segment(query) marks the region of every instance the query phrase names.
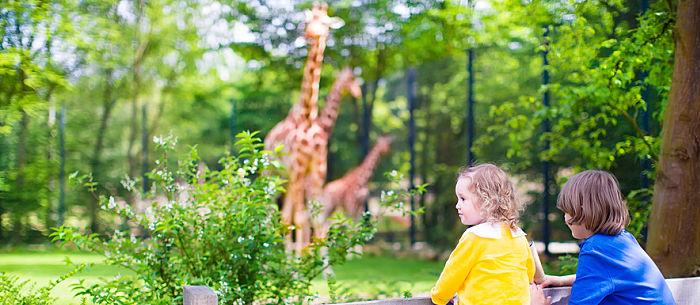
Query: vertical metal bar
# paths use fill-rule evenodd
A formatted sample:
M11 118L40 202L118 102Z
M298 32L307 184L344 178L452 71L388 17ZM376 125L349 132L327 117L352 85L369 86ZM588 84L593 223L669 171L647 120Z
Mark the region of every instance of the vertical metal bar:
M237 105L236 100L232 98L230 101L231 105L231 111L229 120L230 136L231 142L230 149L230 153L233 154L234 153L236 138L236 119Z
M549 188L550 184L550 162L547 160L543 160L542 165L543 183L542 206L542 211L544 216L543 223L543 234L544 252L548 257L550 254L548 246L550 242L550 227L549 218L550 192ZM550 91L548 87L550 81L548 56L549 40L549 27L545 25L544 36L544 43L545 47L542 52L543 64L542 82L545 89L543 99L543 104L546 110L550 104ZM546 134L550 132L550 124L549 120L546 116L543 121L543 132ZM549 150L550 146L549 140L545 138L545 142L544 151Z
M474 54L474 50L470 47L467 51L468 62L467 65L468 78L467 89L467 102L466 125L466 132L467 154L466 159L468 165L473 165L475 161L475 157L473 152L474 128L474 93L473 95L474 87L474 74L473 70Z
M410 183L409 189L414 190L415 166L415 121L414 112L416 105L416 83L415 85L416 72L415 68L409 68L407 76L407 95L409 110L409 127L408 140L410 156L409 185ZM416 239L415 236L416 232L415 217L413 213L415 206L415 200L414 196L410 196L410 210L411 208L409 235L411 247L415 244Z
M57 211L57 216L58 226L62 226L64 222L65 206L65 165L66 161L65 152L65 133L66 111L66 107L64 103L61 107L59 122L59 166L59 203Z
M362 108L361 147L361 161L368 154L369 150L369 136L370 122L368 105L367 100L367 91L368 89L367 82L363 82L361 90L362 90ZM364 201L364 211L367 212L369 211L368 201L366 198ZM373 88L375 92L376 92L376 88Z
M143 193L148 192L148 183L149 183L147 175L149 170L148 161L149 163L148 154L148 150L149 146L148 141L148 127L147 106L145 102L142 106L142 131L141 129L142 135L142 189Z
M651 107L650 88L648 84L644 85L641 94L642 99L646 102L646 108L643 110L641 115L642 117L640 125L641 128L645 133L650 134L650 119ZM640 165L641 169L640 174L640 186L643 188L648 188L650 185L650 181L645 173L651 169L651 164L649 158L642 158L640 161ZM648 10L649 4L648 0L642 0L640 6L640 16L644 14ZM648 76L648 71L642 71L639 76L641 82L643 83Z

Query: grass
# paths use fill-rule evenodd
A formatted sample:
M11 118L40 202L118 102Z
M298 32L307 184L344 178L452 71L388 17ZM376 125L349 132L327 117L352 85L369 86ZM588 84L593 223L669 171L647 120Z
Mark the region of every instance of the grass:
M376 298L391 297L400 297L405 290L412 292L413 296L425 295L430 289L438 277L444 262L437 262L406 258L401 258L382 256L366 256L366 257L354 259L341 266L336 267L334 271L340 287L341 294ZM74 297L70 285L84 279L86 283L98 283L100 278L109 277L129 272L117 267L104 265L101 256L92 254L71 252L53 249L33 250L24 250L0 251L0 272L18 276L22 281L26 280L40 287L45 285L51 280L72 270L64 261L67 256L73 263L94 263L93 266L57 286L53 291L53 296L58 298L57 305L79 304L79 299ZM313 282L314 289L324 300L330 293L324 280L319 279Z
M398 297L403 296L405 291L410 291L413 296L427 295L441 272L444 262L428 261L410 258L400 258L384 256L368 256L351 260L341 266L336 267L334 271L340 286L345 289L351 294L357 294L363 297L377 298ZM328 289L325 281L319 280L313 285L321 295L328 295Z
M52 295L58 299L55 305L62 305L75 304L79 303L79 299L73 296L70 285L83 280L88 284L97 283L101 277L111 277L120 274L124 274L128 272L117 267L101 264L102 256L86 253L75 253L66 251L52 250L18 250L9 252L5 251L0 253L0 272L4 272L8 274L16 276L22 281L29 281L30 285L35 284L37 288L45 286L52 280L73 270L73 268L67 265L65 260L67 256L74 263L93 263L95 264L75 276L61 283L52 291Z

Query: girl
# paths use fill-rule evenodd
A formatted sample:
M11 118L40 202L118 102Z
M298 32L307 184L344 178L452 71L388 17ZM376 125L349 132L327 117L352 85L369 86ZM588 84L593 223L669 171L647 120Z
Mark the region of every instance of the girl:
M529 287L534 275L534 262L524 233L517 225L521 205L515 199L514 187L503 170L492 164L483 164L463 170L459 174L455 189L457 198L456 209L462 224L472 226L462 235L457 246L451 254L437 282L431 292L431 300L438 305L444 305L450 301L456 292L458 295L458 305L479 304L514 304L521 305L530 303Z

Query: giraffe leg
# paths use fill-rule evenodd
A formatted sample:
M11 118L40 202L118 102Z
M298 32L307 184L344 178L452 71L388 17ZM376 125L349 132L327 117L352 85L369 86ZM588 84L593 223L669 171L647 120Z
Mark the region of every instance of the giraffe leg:
M296 249L297 254L301 254L303 249L310 244L310 239L311 231L308 211L302 207L298 207L299 209L295 212L296 240Z
M323 141L322 138L316 137L314 139L315 143L313 147L313 152L310 166L311 168L307 177L306 178L306 188L309 200L313 200L320 204L325 204L321 199L324 185L327 174L327 142ZM322 206L320 215L312 219L311 219L314 231L314 235L318 237L324 237L325 235L322 224L325 220L324 213L327 208Z
M288 194L285 195L282 210L282 221L284 225L289 226L293 224L293 211L292 200L288 189ZM285 245L287 250L292 249L293 241L292 243L291 232L290 230L285 236Z
M364 203L367 199L369 195L369 191L367 187L363 187L356 191L355 196L351 202L352 204L351 209L352 207L351 216L357 220L364 211Z
M304 194L303 184L298 174L294 172L299 170L299 167L293 165L291 169L290 178L284 200L282 212L282 219L285 225L295 225L295 232L301 230L297 226L299 216L297 212L301 203L303 206ZM287 247L287 249L292 249L293 245L291 236L291 232L285 236ZM297 238L295 243L299 243L299 238Z

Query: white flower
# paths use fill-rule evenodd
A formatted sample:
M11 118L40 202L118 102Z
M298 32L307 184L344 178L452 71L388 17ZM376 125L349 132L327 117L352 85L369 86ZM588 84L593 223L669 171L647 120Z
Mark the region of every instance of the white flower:
M113 196L110 196L108 206L109 209L112 209L116 208L116 204L115 200Z
M276 185L273 181L269 181L267 186L264 189L265 193L269 195L271 195L275 193L276 189Z
M240 168L237 170L237 174L240 178L244 178L246 174L246 172L244 168Z
M269 166L270 165L270 161L269 156L268 154L264 154L261 158L261 164L265 167Z
M154 136L153 138L153 142L158 145L162 145L161 146L165 144L165 139L161 136Z

